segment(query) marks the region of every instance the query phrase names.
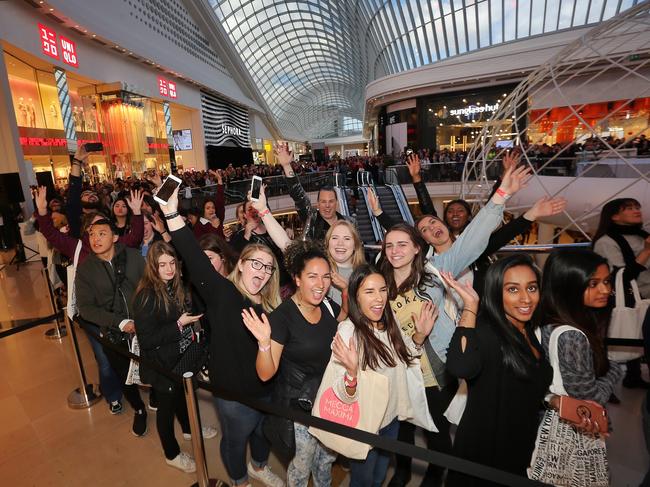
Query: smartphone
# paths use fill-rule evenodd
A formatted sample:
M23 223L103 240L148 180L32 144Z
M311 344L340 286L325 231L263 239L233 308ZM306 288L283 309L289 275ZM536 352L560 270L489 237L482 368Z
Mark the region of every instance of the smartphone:
M259 199L260 194L262 185L262 178L258 176L254 176L252 177L251 186L251 200L254 201L258 201Z
M86 143L84 144L84 148L86 152L98 152L103 151L103 143L99 142L92 142L90 143Z
M413 150L411 148L407 148L406 150L406 154L407 156L413 154Z
M170 174L165 180L154 196L154 200L158 202L159 204L166 205L169 199L172 195L175 190L179 187L181 183L181 179L175 176Z

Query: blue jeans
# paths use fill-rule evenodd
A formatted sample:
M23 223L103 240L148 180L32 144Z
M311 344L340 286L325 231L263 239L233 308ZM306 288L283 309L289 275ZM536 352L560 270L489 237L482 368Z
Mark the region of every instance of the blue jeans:
M307 487L309 481L310 475L313 476L313 483L314 487L327 487L331 486L332 482L331 474L332 464L338 455L324 446L309 433L307 427L298 423L294 423L295 438L296 446L296 452L287 469L287 483L288 487Z
M85 332L90 342L98 367L100 387L101 392L108 403L122 399L122 384L108 359L100 342L90 333ZM97 334L99 334L99 328L97 328Z
M350 460L350 487L381 487L387 471L391 453L373 448L368 454L366 460ZM399 431L399 423L396 418L378 432L379 436L396 439Z
M221 457L232 483L237 485L245 483L248 478L246 456L246 447L250 442L251 457L253 466L259 468L266 465L270 451L270 446L262 431L262 423L265 415L258 411L238 402L215 398L216 406L221 426L222 436L220 447Z

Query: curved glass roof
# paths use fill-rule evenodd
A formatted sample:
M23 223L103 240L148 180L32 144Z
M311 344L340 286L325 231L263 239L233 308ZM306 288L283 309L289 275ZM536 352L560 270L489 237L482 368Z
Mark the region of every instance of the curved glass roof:
M511 41L600 22L636 4L638 0L293 0L208 0L266 101L284 134L310 139L350 134L350 119L363 119L365 85L378 78L415 68L471 51Z

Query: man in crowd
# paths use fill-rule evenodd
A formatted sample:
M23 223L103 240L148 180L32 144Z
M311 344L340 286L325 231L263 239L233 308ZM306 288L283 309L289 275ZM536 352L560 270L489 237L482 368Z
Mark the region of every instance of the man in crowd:
M299 217L305 225L305 236L310 239L323 241L330 226L340 219L346 218L336 211L338 202L337 195L332 187L323 187L319 190L316 210L312 207L310 201L292 167L293 156L286 144L278 144L275 149L275 154L284 172L290 195L294 201Z
M117 229L109 219L105 218L93 221L88 231L92 254L77 267L75 283L77 306L81 317L99 326L103 337L124 350L128 350L128 340L135 334L135 324L132 318L131 301L138 283L144 272L144 261L139 251L118 243ZM112 367L121 381L123 394L135 412L132 431L135 436L143 436L147 429L147 416L144 405L136 385L125 385L130 359L105 346L104 351Z

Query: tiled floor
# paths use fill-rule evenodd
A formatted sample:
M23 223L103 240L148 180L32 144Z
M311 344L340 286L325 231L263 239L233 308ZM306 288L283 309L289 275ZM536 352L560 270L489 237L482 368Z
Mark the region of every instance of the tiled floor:
M61 342L45 340L43 335L46 325L0 339L0 486L15 487L133 486L144 487L188 486L196 481L194 476L172 469L165 464L155 429L155 413L149 413L149 433L143 438L135 438L131 433L132 412L128 409L123 415L111 416L103 401L88 410L73 410L67 407L67 395L78 386L68 337ZM642 437L640 414L641 392L621 390L622 405L610 407L615 430L608 444L612 474L612 485L618 487L637 486L648 467L648 457ZM23 266L18 274L13 267L0 272L0 321L7 328L9 320L49 315L51 311L39 263ZM210 476L222 479L226 478L224 467L218 458L218 438L205 442ZM217 424L216 415L210 396L199 391L200 411L204 424ZM90 348L83 334L79 334L82 353L89 377L96 381L97 375ZM335 466L335 485L347 486L346 473ZM271 466L283 476L285 470L273 459ZM180 439L181 448L190 452L191 444ZM414 470L422 473L425 467L416 462ZM416 487L421 476L416 475L410 485Z

